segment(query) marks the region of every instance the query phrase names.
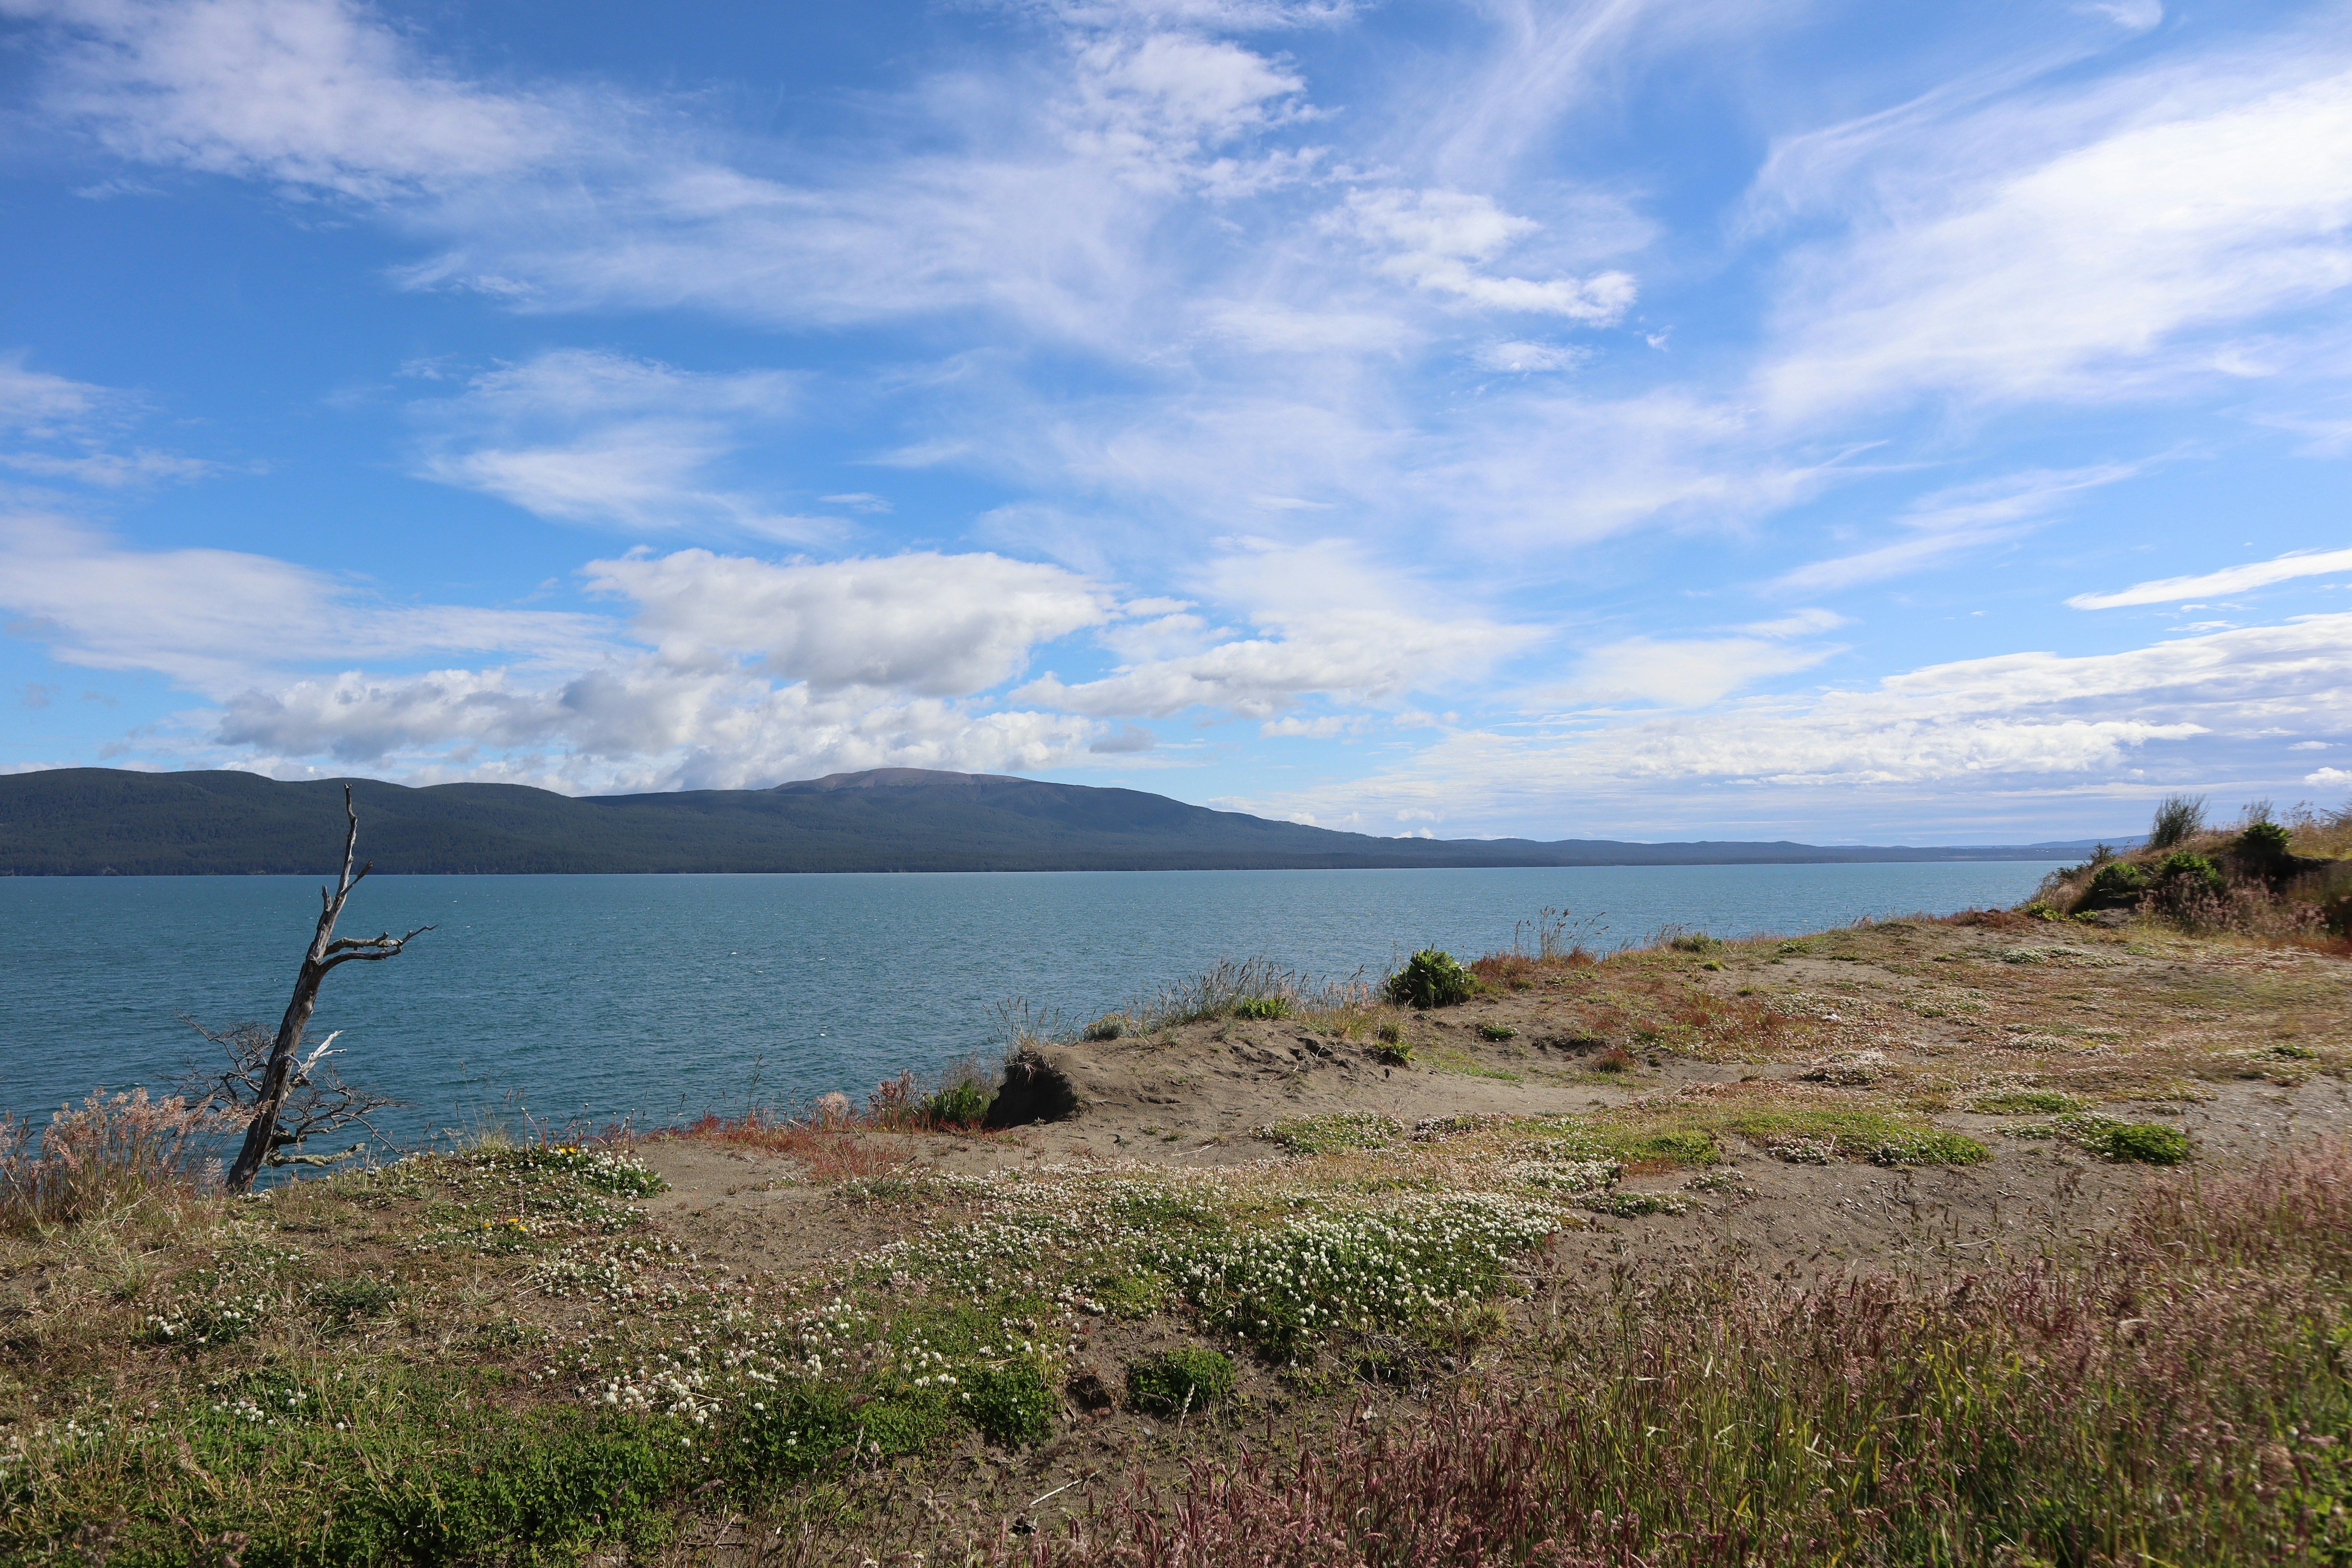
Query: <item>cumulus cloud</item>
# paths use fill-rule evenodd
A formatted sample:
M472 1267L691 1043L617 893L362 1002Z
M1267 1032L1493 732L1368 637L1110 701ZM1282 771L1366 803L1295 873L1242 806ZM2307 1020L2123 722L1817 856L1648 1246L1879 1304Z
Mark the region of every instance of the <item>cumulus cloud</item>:
M1277 716L1308 694L1326 694L1350 703L1378 703L1482 675L1499 660L1531 645L1540 634L1469 612L1445 616L1409 603L1350 544L1329 541L1297 546L1264 543L1219 560L1205 575L1220 599L1244 605L1263 636L1221 638L1194 651L1135 660L1097 679L1067 684L1051 672L1014 692L1014 699L1099 717L1168 716L1195 709L1260 720Z
M1850 821L1873 808L1871 792L1890 792L1916 810L1937 799L1964 813L1969 796L2005 791L2046 804L2057 789L2126 784L2143 793L2152 770L2169 765L2175 777L2214 778L2223 757L2242 757L2280 729L2332 731L2352 727L2352 613L2174 639L2120 652L2080 656L2021 653L1924 667L1867 685L1728 700L1704 710L1636 720L1590 716L1541 731L1458 727L1404 763L1368 778L1250 801L1247 810L1313 812L1326 821L1412 806L1446 810L1454 822L1555 823L1581 831L1595 813L1659 826L1670 813L1702 813L1719 829L1727 811L1775 816L1810 809ZM1577 816L1561 819L1561 801L1575 801ZM1746 791L1734 806L1722 791Z
M215 740L292 759L327 755L350 764L394 765L412 776L428 776L455 747L496 748L505 766L531 780L570 789L751 788L832 772L898 765L975 772L1035 770L1058 763L1084 746L1092 726L1066 716L1019 711L980 712L933 700L885 701L819 695L805 685L778 687L737 672L682 670L645 657L597 669L559 684L519 684L502 670L455 670L400 679L352 674L241 695L225 705ZM483 777L489 761L462 753L461 776Z
M753 654L761 670L826 691L854 687L905 689L929 696L970 695L995 686L1021 672L1036 646L1107 621L1116 607L1109 593L1066 568L982 553L949 555L928 552L826 563L780 564L688 549L661 557L641 554L592 563L586 570L591 590L627 596L638 605L633 629L675 662L694 663L708 651Z
M2102 609L2142 605L2183 602L2239 593L2297 578L2352 571L2352 548L2336 550L2294 552L2269 560L2199 574L2147 581L2118 591L2074 595L2065 603L2079 609Z

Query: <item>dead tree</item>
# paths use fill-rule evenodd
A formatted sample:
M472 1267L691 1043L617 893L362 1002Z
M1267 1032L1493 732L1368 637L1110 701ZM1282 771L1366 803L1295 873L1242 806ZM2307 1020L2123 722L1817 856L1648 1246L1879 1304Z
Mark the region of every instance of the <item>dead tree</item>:
M351 892L373 868L372 861L352 872L358 825L350 785L346 784L347 837L339 883L332 891L321 887L322 911L256 1089L253 1113L243 1144L225 1184L230 1193L247 1193L264 1163L279 1145L278 1117L301 1066L316 1064L324 1044L307 1065L296 1059L315 1006L320 985L330 970L353 960L379 961L399 955L407 942L433 926L422 926L396 938L387 932L372 939L336 939L333 931Z
M376 1111L404 1106L406 1102L375 1089L346 1081L331 1058L341 1054L332 1047L339 1030L300 1055L289 1079L265 1164L325 1166L367 1149L364 1143L329 1155L303 1152L310 1138L332 1139L356 1126L382 1142L383 1137L369 1118ZM215 1030L184 1015L182 1019L223 1052L226 1065L189 1068L175 1086L189 1103L220 1107L226 1118L248 1122L261 1098L276 1036L270 1027L255 1021Z

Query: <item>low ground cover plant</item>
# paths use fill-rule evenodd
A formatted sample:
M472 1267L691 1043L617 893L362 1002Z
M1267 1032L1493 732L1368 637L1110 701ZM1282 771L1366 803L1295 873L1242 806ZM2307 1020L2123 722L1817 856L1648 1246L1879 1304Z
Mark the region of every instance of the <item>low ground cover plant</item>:
M1207 1347L1184 1347L1140 1359L1129 1369L1127 1384L1129 1400L1137 1410L1171 1418L1207 1411L1224 1401L1233 1393L1236 1373L1231 1358Z

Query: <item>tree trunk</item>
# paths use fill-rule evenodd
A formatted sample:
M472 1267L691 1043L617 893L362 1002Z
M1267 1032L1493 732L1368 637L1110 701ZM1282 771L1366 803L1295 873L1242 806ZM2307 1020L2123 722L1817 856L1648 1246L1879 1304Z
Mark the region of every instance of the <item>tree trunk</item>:
M230 1193L246 1194L278 1143L278 1113L298 1073L296 1060L325 974L339 964L356 960L381 960L398 955L408 940L432 926L419 927L396 939L387 932L373 939L335 939L334 929L352 890L373 869L372 862L353 871L358 822L350 784L346 784L347 837L341 876L333 891L321 888L322 909L311 943L301 964L289 1003L274 1038L244 1143L225 1181Z

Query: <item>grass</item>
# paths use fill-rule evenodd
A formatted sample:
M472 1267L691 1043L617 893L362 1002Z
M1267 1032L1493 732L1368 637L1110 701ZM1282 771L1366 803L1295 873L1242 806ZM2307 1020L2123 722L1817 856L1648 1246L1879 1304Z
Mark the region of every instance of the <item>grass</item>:
M1717 1266L1617 1273L1561 1310L1551 1341L1557 1376L1540 1386L1461 1390L1419 1424L1349 1425L1295 1458L1261 1447L1199 1465L1173 1487L1139 1482L1112 1494L1029 1561L1061 1564L1299 1563L1283 1543L1314 1541L1318 1562L1406 1562L1439 1568L1515 1562L1675 1567L1768 1563L2320 1564L2350 1553L2352 1394L2340 1350L2352 1300L2352 1160L2339 1144L2224 1180L2150 1188L2105 1247L2077 1261L2035 1260L1937 1286L1874 1276L1809 1289Z
M2345 1474L2326 1436L2352 1436L2342 1392L2352 1160L2334 1146L2243 1173L2121 1104L2210 1094L2210 1079L2341 1074L2352 1061L2336 971L2313 952L2142 924L2117 931L1982 910L1958 923L1893 922L1809 937L1595 955L1562 945L1479 960L1476 1016L1456 1032L1355 999L1310 1025L1423 1041L1426 1064L1509 1062L1582 1100L1605 1038L1633 1102L1571 1115L1463 1115L1412 1128L1370 1111L1292 1117L1260 1129L1289 1157L1197 1169L1019 1155L952 1113L972 1075L894 1079L866 1103L709 1118L691 1134L794 1161L791 1205L831 1226L806 1258L754 1270L693 1255L691 1216L648 1218L657 1180L622 1146L530 1143L463 1150L229 1201L164 1164L0 1239L0 1561L145 1563L725 1562L695 1543L730 1520L803 1529L763 1559L1192 1563L1398 1560L1381 1540L1409 1527L1412 1562L1869 1563L2343 1562ZM2195 1173L2090 1171L2156 1184L2114 1236L2021 1264L1968 1251L1958 1275L1740 1271L1703 1228L1777 1183L1850 1194L1934 1189L1938 1177L1778 1170L1765 1162L1968 1164L1987 1151L1935 1121L1948 1107L1995 1115L2119 1163L2196 1152ZM1098 1469L1084 1539L992 1534L1059 1480ZM985 1174L955 1174L913 1158L930 1134L1005 1155ZM1672 1058L1785 1064L1784 1076L1675 1083ZM1349 1092L1396 1093L1376 1068Z

